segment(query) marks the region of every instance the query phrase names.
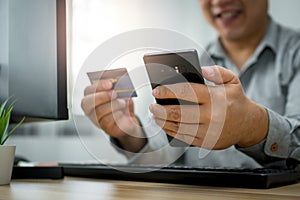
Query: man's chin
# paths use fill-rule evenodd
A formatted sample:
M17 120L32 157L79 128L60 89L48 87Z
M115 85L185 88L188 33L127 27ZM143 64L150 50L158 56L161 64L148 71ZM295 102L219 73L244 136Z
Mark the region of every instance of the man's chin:
M236 31L227 31L222 33L221 36L222 39L227 41L234 42L241 41L243 37L243 36L244 35L239 32L235 30Z

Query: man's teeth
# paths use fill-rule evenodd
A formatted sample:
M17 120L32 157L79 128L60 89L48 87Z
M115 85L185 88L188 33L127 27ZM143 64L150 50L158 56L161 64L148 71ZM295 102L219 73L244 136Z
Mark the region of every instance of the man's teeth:
M219 17L224 18L229 18L233 17L237 15L237 12L227 12L220 14Z

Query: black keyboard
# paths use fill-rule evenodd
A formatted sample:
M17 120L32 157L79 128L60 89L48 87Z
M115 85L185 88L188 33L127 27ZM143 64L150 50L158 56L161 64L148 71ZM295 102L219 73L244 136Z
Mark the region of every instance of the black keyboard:
M46 167L38 166L31 167L19 166L14 166L13 168L12 175L12 179L62 179L64 178L64 174L63 167L59 166L44 166Z
M115 165L93 164L80 164L63 163L59 164L64 168L64 175L69 176L93 178L122 180L159 182L183 184L202 185L229 187L258 188L270 188L294 183L300 180L300 171L293 169L268 169L264 168L252 169L245 169L201 168L186 166L174 166L176 165L165 167L160 166L138 165Z

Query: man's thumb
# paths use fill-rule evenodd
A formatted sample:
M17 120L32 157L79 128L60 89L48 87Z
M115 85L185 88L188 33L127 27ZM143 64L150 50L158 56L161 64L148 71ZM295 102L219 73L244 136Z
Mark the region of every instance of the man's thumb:
M216 84L226 84L230 83L231 84L235 84L239 83L239 80L237 76L231 71L223 67L217 66L207 66L205 67L201 67L204 78L208 80L209 81L213 82Z

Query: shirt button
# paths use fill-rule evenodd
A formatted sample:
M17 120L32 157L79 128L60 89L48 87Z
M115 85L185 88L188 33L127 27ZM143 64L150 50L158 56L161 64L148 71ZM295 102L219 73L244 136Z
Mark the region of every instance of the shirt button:
M271 145L271 150L272 152L276 152L278 149L278 145L279 144L275 143Z

